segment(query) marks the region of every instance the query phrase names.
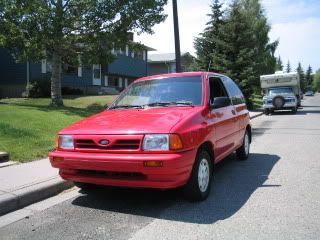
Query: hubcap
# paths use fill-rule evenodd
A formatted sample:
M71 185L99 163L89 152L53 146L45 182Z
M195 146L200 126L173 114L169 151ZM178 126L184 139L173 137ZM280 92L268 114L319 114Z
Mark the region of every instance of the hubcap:
M250 144L249 141L249 137L247 133L246 132L244 140L244 145L246 157L249 153Z
M199 168L198 171L198 182L199 188L201 192L205 192L207 190L209 183L209 164L207 159L203 158L200 162Z

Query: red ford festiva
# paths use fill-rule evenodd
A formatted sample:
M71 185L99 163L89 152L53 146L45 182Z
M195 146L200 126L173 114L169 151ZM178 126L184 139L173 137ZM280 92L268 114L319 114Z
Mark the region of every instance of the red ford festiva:
M104 111L75 123L59 132L57 139L57 146L55 151L48 153L52 166L60 169L60 174L63 179L74 181L76 185L85 188L96 185L165 189L183 187L186 196L195 200L203 200L208 196L212 182L215 164L235 150L240 161L248 158L251 139L251 127L249 121L249 115L243 95L235 83L226 76L214 73L204 72L189 72L151 76L138 79L134 82Z

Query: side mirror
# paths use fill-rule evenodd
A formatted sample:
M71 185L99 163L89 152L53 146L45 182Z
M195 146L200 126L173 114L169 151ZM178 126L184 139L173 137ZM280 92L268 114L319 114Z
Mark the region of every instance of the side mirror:
M210 103L210 105L211 109L215 109L228 106L231 105L231 102L229 97L215 97L213 103Z
M109 104L105 104L104 107L104 109L108 109L111 105L110 102Z

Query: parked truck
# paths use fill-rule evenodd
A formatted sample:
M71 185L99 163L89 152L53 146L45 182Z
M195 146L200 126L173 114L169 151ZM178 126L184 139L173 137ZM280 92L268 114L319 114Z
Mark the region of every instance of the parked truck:
M277 72L274 74L268 75L264 75L260 76L260 81L264 96L263 97L263 107L265 114L270 114L274 112L274 110L290 110L295 114L301 103L302 94L300 86L300 81L299 74L296 72L285 73L281 72Z

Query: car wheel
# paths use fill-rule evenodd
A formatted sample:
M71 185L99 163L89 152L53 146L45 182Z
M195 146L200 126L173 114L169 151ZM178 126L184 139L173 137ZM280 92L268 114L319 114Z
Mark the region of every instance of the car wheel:
M207 151L203 150L200 150L197 155L195 161L191 174L190 178L187 183L183 188L185 196L190 200L196 201L200 201L204 200L208 197L210 190L212 182L213 174L213 169L212 165L213 160Z
M265 115L269 115L270 111L270 110L266 108L264 111Z
M240 148L236 150L236 152L238 160L244 160L248 159L250 152L250 139L248 131L246 130L243 140L243 142Z

